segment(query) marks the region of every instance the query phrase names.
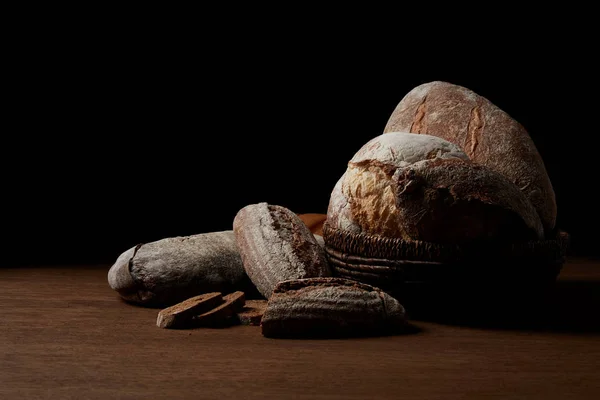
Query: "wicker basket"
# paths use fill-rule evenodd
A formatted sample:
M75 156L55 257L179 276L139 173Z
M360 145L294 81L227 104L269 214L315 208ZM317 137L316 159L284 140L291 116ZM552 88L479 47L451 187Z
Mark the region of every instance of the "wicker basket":
M569 235L563 231L558 231L555 238L551 240L533 241L514 243L501 242L497 243L474 244L469 246L445 245L420 241L410 241L394 238L387 238L363 233L357 234L337 229L325 223L323 229L326 251L335 275L368 283L384 289L393 289L408 283L447 283L451 282L492 283L542 283L553 282L557 277L565 261Z

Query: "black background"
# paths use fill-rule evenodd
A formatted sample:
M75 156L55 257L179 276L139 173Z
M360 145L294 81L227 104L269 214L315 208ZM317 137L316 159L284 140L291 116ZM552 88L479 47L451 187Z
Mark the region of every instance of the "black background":
M368 140L380 134L399 100L416 85L434 80L443 80L468 87L498 105L526 127L543 158L557 196L558 226L572 234L572 255L596 256L599 218L596 196L598 169L597 66L589 34L581 30L541 32L509 39L502 35L479 45L468 35L463 39L449 33L440 35L435 43L423 38L410 48L406 33L389 33L369 38L366 28L352 34L335 30L314 35L310 25L299 23L283 30L283 24L261 29L257 24L228 33L229 27L198 29L201 23L184 30L162 29L159 23L115 31L113 24L96 22L90 30L85 21L67 28L55 25L26 36L7 62L14 72L6 78L13 87L2 149L3 249L2 265L109 263L134 244L175 236L231 229L233 217L242 206L263 201L287 207L298 213L325 213L331 190L354 153Z

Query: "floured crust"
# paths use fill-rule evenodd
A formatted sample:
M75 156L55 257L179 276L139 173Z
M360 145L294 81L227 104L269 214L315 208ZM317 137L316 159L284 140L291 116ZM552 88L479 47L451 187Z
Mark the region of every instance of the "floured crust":
M268 204L263 202L246 206L237 213L233 224L234 232L245 270L260 293L268 299L277 283L285 280L321 276L327 276L331 274L325 252L311 232L298 216L284 207Z
M459 146L436 136L428 135L417 135L404 131L397 131L386 135L380 135L370 140L360 148L350 161L350 163L355 165L375 160L379 162L383 165L387 165L395 167L403 167L424 160L438 158L460 158L466 160L470 159Z
M458 244L489 240L513 241L542 239L544 235L542 224L534 207L520 190L504 176L483 165L474 163L457 146L445 140L434 136L393 132L376 137L363 146L348 164L348 168L333 192L327 221L332 227L354 233L365 233L411 241L418 240L435 243Z
M456 159L438 159L418 162L408 167L397 170L394 176L397 190L397 203L403 228L410 238L436 243L457 244L488 240L512 242L543 239L543 228L537 212L521 191L503 176L484 166L466 162Z
M344 194L343 187L346 175L345 172L336 183L330 196L327 214L327 219L328 223L340 229L355 233L360 233L362 229L353 219L351 209L351 205L348 197Z
M355 281L341 278L311 278L280 282L269 300L261 322L261 331L265 337L337 336L344 336L376 334L382 331L406 326L406 316L404 308L396 299L376 287Z
M393 177L397 169L405 167L422 160L435 159L450 159L455 158L468 161L468 157L458 146L434 136L397 132L375 137L361 147L348 164L347 169L332 191L328 212L328 223L336 228L355 233L366 232L379 234L385 236L409 239L410 235L405 230L402 223L402 211L397 208L397 187Z
M244 270L233 231L221 231L188 236L168 238L139 245L126 251L120 255L108 272L108 282L112 289L116 290L124 300L140 304L156 306L169 306L202 293L215 292L229 293L238 290L244 291L253 288Z
M483 97L466 88L445 82L435 81L418 86L409 92L399 103L386 124L384 133L401 131L438 136L460 146L473 162L482 164L503 175L520 189L534 206L543 224L546 234L550 234L555 227L556 217L556 203L553 189L542 159L525 128L505 112Z

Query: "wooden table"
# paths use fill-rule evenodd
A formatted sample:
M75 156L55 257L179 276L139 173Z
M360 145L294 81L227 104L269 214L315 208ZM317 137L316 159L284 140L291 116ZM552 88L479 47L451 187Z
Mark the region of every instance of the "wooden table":
M0 270L0 399L161 399L198 398L217 399L430 399L509 398L532 399L600 399L600 262L577 259L568 261L557 283L555 317L544 323L521 328L481 327L414 321L420 332L398 336L346 339L312 340L266 339L257 327L238 326L221 329L167 330L155 327L157 309L138 307L122 302L108 286L106 277L108 266L18 268Z

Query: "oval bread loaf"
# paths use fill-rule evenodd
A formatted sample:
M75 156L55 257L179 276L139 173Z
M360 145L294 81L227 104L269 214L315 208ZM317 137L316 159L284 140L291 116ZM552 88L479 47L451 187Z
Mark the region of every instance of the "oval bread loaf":
M327 276L331 274L324 249L318 243L316 238L298 216L285 207L263 203L247 205L239 211L234 218L233 229L246 272L261 294L268 299L276 285L283 280Z
M407 326L406 313L403 306L394 298L376 287L350 280L339 278L310 278L282 282L277 285L268 303L261 321L262 334L267 337L355 336L372 335L396 331Z
M252 292L254 288L244 270L233 231L221 231L182 237L167 238L133 247L120 255L108 273L108 282L111 288L117 291L123 299L135 303L156 306L172 305L199 294L214 292L230 293L238 290Z

